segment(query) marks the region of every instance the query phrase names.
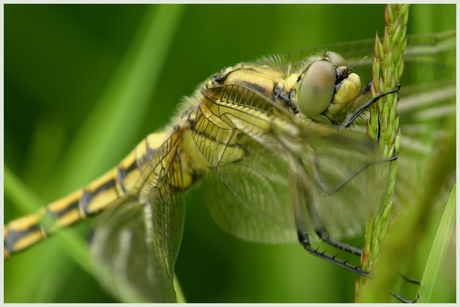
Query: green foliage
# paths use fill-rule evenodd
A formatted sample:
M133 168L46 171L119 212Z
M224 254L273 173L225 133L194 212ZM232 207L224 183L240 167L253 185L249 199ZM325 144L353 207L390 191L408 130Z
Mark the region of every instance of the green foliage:
M456 185L453 186L451 194L447 203L438 229L436 234L422 279L419 293L420 297L419 303L427 303L436 302L432 300L438 284L438 279L445 259L450 242L455 230L456 208Z

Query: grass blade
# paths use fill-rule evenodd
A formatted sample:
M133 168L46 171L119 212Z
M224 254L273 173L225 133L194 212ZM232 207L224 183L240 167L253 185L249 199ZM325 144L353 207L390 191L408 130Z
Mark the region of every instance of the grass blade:
M427 263L422 279L419 293L420 297L419 303L433 303L432 298L436 288L436 284L439 276L440 270L447 252L448 245L455 227L456 211L456 183L453 188L446 206L434 241L432 247Z

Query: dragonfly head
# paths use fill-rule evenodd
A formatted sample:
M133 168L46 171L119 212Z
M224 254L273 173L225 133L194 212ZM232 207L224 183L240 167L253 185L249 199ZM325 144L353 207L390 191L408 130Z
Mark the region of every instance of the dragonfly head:
M348 64L344 58L335 52L327 51L322 57L318 57L312 60L310 65L298 76L296 87L296 100L298 108L304 115L313 119L318 116L327 118L332 122L338 122L337 117L344 112L348 111L347 105L359 95L361 84L359 76L355 73L351 73Z

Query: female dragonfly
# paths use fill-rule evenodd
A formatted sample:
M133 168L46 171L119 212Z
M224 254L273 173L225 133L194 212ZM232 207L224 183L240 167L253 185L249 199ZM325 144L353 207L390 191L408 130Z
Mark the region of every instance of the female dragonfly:
M365 209L354 210L352 206L368 199L362 192L365 178L359 175L349 181L344 179L358 168L376 161L374 146L365 140L361 134L343 131L337 127L346 128L354 122L349 119L363 110L358 108L369 101L365 86L361 87L361 78L352 71L345 58L356 63L364 57L359 52L343 56L328 50L306 58L303 54L288 54L225 68L200 85L194 95L187 99L179 113L165 130L148 136L116 167L94 182L64 198L52 203L37 214L15 220L5 225L5 256L9 256L50 234L55 228L72 224L88 216L105 211L97 223L92 239L91 251L97 262L101 264L100 273L105 283L128 284L137 297L160 302L175 300L172 282L173 270L182 233L184 214L183 193L199 180L204 180L210 213L219 226L238 237L253 241L275 243L296 241L300 235L304 247L311 253L361 274L366 273L311 247L305 226L314 226L314 232L323 237L328 237L326 229L339 228L329 233L339 236L350 235L359 231L368 213ZM325 201L316 187L324 188L326 180L336 186L346 183L337 194L334 188L321 192L333 194ZM359 250L328 238L328 243L358 254ZM41 217L46 215L56 220L53 225L41 225ZM347 162L339 165L330 163L345 157Z

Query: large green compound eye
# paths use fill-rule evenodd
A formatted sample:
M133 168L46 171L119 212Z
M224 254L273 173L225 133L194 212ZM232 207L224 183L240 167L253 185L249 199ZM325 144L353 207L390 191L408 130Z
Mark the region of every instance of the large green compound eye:
M300 84L297 90L297 101L299 110L305 115L309 117L312 117L322 113L327 109L333 98L336 78L336 70L334 65L327 61L316 61L309 67L300 83Z
M340 55L339 54L332 51L329 51L325 53L325 55L331 62L333 64L337 67L342 66L347 66L348 68L348 64L346 60Z

